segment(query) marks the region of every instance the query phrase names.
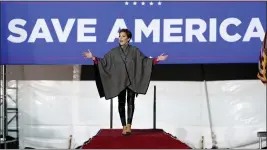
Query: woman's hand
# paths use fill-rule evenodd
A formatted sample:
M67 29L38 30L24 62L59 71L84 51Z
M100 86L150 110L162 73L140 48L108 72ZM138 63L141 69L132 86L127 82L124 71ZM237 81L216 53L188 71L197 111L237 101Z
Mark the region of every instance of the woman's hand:
M84 52L83 55L85 58L93 59L94 57L90 50L87 51L89 52Z
M168 55L164 55L164 53L159 56L157 58L158 61L163 61L167 59Z

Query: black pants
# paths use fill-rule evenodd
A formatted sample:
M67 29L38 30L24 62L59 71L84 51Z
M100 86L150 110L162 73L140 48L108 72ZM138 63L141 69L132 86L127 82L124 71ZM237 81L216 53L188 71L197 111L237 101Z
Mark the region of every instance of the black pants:
M126 126L126 119L125 112L126 96L126 91L127 93L127 124L132 124L132 122L135 106L134 102L135 100L135 92L134 92L128 88L127 88L121 92L118 96L118 108L121 121L122 125L122 126Z

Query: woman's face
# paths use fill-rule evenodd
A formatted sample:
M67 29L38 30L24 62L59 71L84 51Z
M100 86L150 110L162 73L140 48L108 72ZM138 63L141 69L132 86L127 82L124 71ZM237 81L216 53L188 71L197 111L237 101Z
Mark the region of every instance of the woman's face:
M119 35L119 39L120 45L124 45L128 43L130 39L128 38L126 33L125 32L121 32Z

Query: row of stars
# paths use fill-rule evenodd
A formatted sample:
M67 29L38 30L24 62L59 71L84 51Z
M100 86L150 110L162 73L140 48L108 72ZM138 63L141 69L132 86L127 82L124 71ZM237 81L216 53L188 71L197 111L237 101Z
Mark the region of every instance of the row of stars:
M151 1L150 3L149 1L149 5L151 5L151 6L155 4ZM138 2L132 2L133 5L137 5ZM127 2L126 0L125 5L129 5L130 2ZM141 2L141 5L145 5L146 3L145 2ZM158 5L161 5L162 3L163 2L158 2Z

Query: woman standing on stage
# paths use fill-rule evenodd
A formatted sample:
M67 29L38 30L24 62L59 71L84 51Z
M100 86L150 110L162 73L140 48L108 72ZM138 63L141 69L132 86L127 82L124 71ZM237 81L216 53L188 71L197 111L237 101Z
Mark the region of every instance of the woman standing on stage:
M97 86L100 97L105 97L106 100L113 98L118 96L118 108L121 121L123 128L123 135L131 135L131 128L135 105L134 103L136 94L146 94L150 81L152 70L153 65L160 61L164 61L168 56L163 54L154 59L146 57L138 48L129 44L132 37L132 33L127 29L122 29L119 33L119 46L112 49L102 58L95 57L90 51L84 53L84 58L93 59L97 74L96 78ZM127 92L127 123L126 121L125 112L126 96Z

